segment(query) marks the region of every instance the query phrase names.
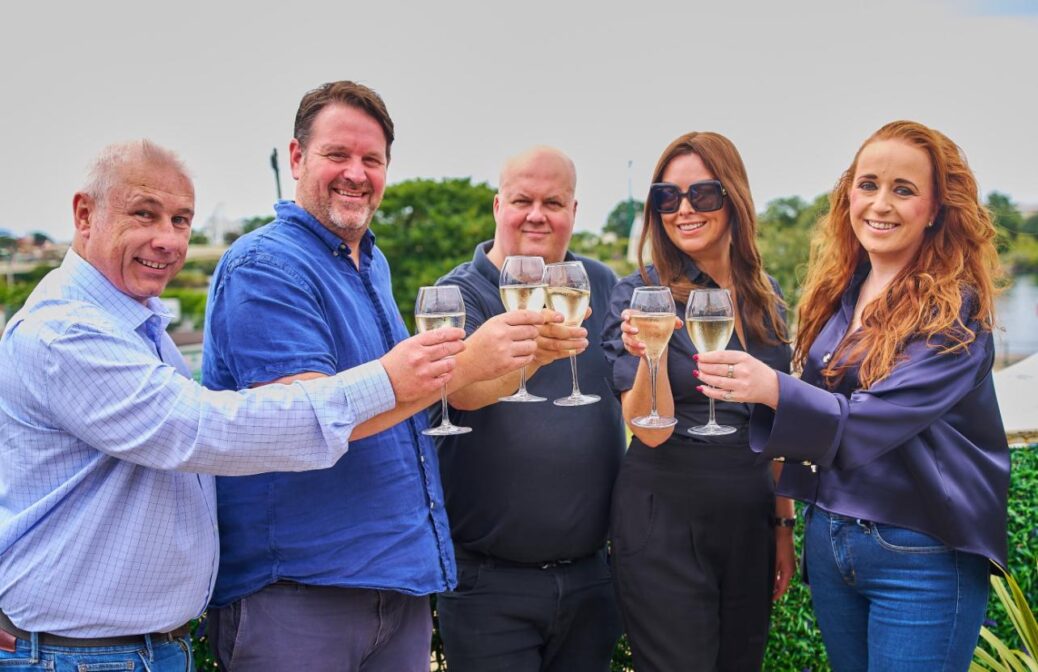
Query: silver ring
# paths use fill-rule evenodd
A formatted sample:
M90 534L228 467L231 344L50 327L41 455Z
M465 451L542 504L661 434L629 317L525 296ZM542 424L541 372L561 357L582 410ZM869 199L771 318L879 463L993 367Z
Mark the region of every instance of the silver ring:
M727 378L733 378L734 376L734 364L728 364L727 374Z
M728 390L730 391L726 391L722 398L724 401L729 402L732 400L732 391Z

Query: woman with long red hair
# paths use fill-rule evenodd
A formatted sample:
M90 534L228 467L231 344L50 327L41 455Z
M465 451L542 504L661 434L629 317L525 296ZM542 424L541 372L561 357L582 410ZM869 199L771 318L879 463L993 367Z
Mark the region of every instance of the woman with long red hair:
M941 133L915 122L899 121L885 125L866 140L830 195L830 212L819 223L799 312L799 327L793 360L801 379L780 373L742 352L700 353L696 372L708 397L754 403L750 433L751 448L769 457L787 460L778 493L806 501L805 570L819 624L834 670L967 670L986 609L990 561L1005 566L1009 455L991 376L994 355L992 337L995 285L1001 273L994 244L995 229L979 198L976 181L959 147Z

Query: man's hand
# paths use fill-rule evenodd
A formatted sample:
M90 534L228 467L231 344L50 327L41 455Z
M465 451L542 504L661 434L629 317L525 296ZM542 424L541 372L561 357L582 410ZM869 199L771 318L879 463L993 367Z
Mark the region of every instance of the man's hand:
M538 333L534 358L538 365L543 366L560 359L583 352L589 345L587 330L580 326L565 326L563 314L545 308L542 312L544 323L538 327ZM584 317L585 321L591 314L592 309L588 308Z
M452 377L456 362L452 357L465 351L464 330L456 328L441 328L419 334L400 342L380 359L392 384L398 406L424 398L439 391Z
M459 363L459 374L463 374L465 380L463 384L494 379L530 363L537 346L538 326L544 323L544 317L539 311L517 310L497 315L483 323L466 341L466 351Z

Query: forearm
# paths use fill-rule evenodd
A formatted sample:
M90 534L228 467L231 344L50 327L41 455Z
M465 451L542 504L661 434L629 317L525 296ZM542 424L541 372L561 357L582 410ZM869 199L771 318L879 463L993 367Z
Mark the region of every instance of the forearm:
M775 497L775 517L781 518L791 519L795 517L795 508L793 499L782 497ZM779 462L772 462L772 471L775 484L777 485L781 476L783 464Z
M652 388L650 371L646 360L643 356L640 361L632 388L621 395L622 407L624 418L634 435L645 444L654 447L666 441L673 432L673 427L658 429L643 428L632 425L631 421L636 417L646 416L650 414L652 405ZM674 416L674 403L667 373L667 355L666 350L659 361L656 396L658 413L662 416Z

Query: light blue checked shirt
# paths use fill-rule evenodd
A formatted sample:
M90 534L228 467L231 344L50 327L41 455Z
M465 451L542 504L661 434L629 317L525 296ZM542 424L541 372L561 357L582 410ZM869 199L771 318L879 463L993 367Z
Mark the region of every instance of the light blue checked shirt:
M395 406L390 380L377 360L332 377L288 385L267 386L243 393L208 391L187 378L187 368L165 330L170 317L156 298L143 305L117 290L102 274L71 250L60 268L47 275L7 326L0 342L0 608L21 629L83 638L127 635L170 630L201 614L210 597L219 559L214 474L239 475L331 467L345 451L351 431L358 423Z

